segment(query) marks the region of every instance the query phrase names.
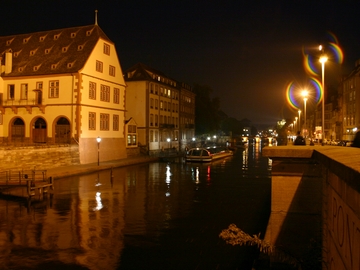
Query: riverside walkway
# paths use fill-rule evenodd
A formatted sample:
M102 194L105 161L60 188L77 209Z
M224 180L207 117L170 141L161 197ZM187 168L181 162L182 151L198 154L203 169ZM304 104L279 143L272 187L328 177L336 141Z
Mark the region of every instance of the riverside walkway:
M64 166L47 169L47 176L53 178L54 180L57 179L70 176L85 174L91 173L103 170L108 170L114 168L122 167L127 166L144 163L155 162L160 159L157 157L143 156L136 156L134 157L130 157L123 159L100 162L99 165L96 163L84 164Z
M34 196L36 190L39 194L46 193L49 189L53 189L53 180L76 175L86 174L104 170L110 170L114 168L127 166L144 163L154 162L159 160L159 157L139 156L122 159L102 162L98 163L100 164L95 163L53 167L45 170L26 170L28 171L20 170L18 171L12 170L0 172L0 193L5 190L16 188L26 188L28 196Z

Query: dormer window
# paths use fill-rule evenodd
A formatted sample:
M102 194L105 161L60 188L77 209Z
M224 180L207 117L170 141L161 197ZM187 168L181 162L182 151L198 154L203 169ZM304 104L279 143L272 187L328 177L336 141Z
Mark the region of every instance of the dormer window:
M92 33L93 29L89 30L86 32L87 37L88 35L89 37Z
M60 34L56 34L55 36L54 34L54 40L58 40L60 36Z
M54 70L57 68L58 64L57 62L57 64L53 64L51 65L51 69Z
M76 33L71 33L71 38L75 38L76 37Z
M23 44L29 43L28 42L31 37L31 36L27 38L24 38L23 40Z
M30 52L30 56L36 55L35 54L37 50L38 49L34 50L31 50Z
M39 39L40 42L43 42L44 41L46 36L41 36Z
M7 46L9 46L12 42L14 39L13 37L11 40L7 40L6 43Z
M24 67L19 67L18 70L20 72L22 72L24 69Z
M78 51L79 51L83 50L84 46L85 45L78 45Z
M45 49L45 54L49 54L50 53L52 48L47 48L49 49Z
M33 71L38 71L41 65L38 65L33 67Z
M63 53L67 52L68 48L69 47L63 47L62 50Z
M74 65L75 61L67 64L67 68L72 68Z

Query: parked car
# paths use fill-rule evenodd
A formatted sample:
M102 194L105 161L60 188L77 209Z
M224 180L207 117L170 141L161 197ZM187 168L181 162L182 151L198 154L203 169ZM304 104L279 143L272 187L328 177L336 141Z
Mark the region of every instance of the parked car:
M347 141L346 144L347 147L352 146L353 142L354 141Z
M338 140L333 140L332 142L331 140L331 145L338 145L340 141Z
M347 141L345 140L341 140L340 142L339 140L338 146L346 146Z

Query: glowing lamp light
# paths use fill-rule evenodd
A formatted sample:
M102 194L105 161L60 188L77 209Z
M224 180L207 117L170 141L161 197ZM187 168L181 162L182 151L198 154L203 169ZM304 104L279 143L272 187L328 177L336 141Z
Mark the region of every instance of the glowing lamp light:
M319 60L321 62L319 63L325 64L323 63L327 62L328 59L326 55L322 55L324 56L321 56Z

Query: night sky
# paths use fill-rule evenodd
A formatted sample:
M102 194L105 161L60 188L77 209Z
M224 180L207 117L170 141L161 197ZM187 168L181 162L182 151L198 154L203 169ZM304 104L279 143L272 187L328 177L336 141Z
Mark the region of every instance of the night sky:
M94 24L96 8L98 12L98 24L115 44L123 71L139 61L161 71L173 79L191 84L209 85L214 90L212 96L220 98L221 108L228 116L238 119L248 118L258 128L273 126L279 119L295 117L297 113L288 108L285 96L287 85L291 80L304 85L308 78L303 66L303 49L314 57L319 56L318 45L329 43L329 31L336 36L344 54L344 61L342 65L335 63L328 63L325 77L329 84L335 84L341 74L348 74L354 67L355 61L360 58L360 1L319 1L293 0L279 1L226 1L189 1L185 0L147 1L128 0L124 1L67 0L29 1L12 0L0 2L0 36L35 32L46 30Z

